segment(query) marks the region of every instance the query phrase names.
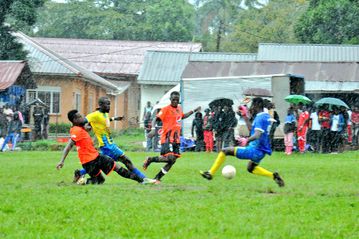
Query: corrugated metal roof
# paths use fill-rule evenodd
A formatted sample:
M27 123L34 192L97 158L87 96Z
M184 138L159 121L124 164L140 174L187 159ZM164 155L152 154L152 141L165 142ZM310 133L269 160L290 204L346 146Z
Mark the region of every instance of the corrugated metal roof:
M183 42L162 42L140 41L99 40L77 39L45 38L32 38L49 49L85 68L93 72L100 73L137 75L139 73L141 65L143 64L146 51L151 50L155 50L191 52L199 52L202 48L201 43Z
M24 45L24 49L29 52L28 59L31 70L35 73L46 74L68 75L73 76L81 76L90 83L98 85L106 89L112 91L108 93L118 94L122 89L90 71L85 69L62 57L38 43L34 41L29 37L22 33L18 32L14 34L20 42Z
M0 61L0 91L6 89L15 83L18 78L21 74L21 73L24 68L26 63L22 61Z
M256 54L246 53L216 53L218 52L210 53L196 52L188 53L190 52L162 51L148 51L145 56L144 64L143 64L137 81L141 84L177 84L180 80L182 73L186 66L189 61L210 61L214 62L245 61L256 61Z
M324 62L354 62L359 61L359 45L350 45L308 44L287 44L265 43L259 43L258 54L257 61L301 61Z

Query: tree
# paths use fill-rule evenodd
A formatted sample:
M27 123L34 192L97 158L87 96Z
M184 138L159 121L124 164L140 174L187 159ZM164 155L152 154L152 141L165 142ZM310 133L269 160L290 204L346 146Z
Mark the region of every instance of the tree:
M174 1L168 0L92 0L78 1L73 0L66 3L60 3L48 2L43 10L40 14L39 20L35 27L39 30L34 34L38 36L53 37L107 39L136 40L184 41L192 40L194 25L194 7L184 0L178 0Z
M295 33L299 40L305 43L348 44L359 44L359 4L358 0L311 0L309 7L305 13L300 18L295 27Z
M0 7L0 60L22 60L26 58L26 52L22 49L22 45L16 41L15 37L11 33L16 30L30 26L34 24L36 19L36 8L40 7L43 3L43 0L2 0Z
M294 32L294 26L297 20L306 9L307 7L307 1L301 0L289 0L285 1L277 0L271 0L268 4L260 8L251 8L246 11L243 11L238 14L233 28L234 28L232 33L228 35L223 43L223 47L226 51L245 52L256 52L258 47L258 43L265 42L288 43L296 43L297 41Z

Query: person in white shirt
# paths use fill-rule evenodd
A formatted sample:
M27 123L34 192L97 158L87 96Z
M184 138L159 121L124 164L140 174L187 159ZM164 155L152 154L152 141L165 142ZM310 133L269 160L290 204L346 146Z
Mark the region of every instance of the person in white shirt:
M319 108L313 108L313 110L311 114L310 115L311 128L309 140L312 146L313 146L314 152L319 152L320 150L321 129L321 127L319 121Z

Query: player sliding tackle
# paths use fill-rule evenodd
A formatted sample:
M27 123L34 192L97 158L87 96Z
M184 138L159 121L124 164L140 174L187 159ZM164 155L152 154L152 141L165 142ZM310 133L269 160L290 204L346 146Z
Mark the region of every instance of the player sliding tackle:
M256 175L265 176L271 178L281 187L285 186L284 182L277 172L273 173L259 166L260 162L264 158L265 154L271 155L272 152L269 139L270 123L270 114L263 112L263 107L264 103L262 98L258 97L252 100L252 104L250 108L250 112L254 118L252 125L245 108L241 108L239 111L246 123L247 127L250 132L250 136L247 143L249 143L247 147L230 147L222 149L218 155L217 158L209 171L204 172L200 171L201 175L206 179L211 180L225 160L227 155L235 156L239 159L250 160L247 167L248 171Z
M61 161L57 164L56 168L61 169L64 165L65 160L68 154L74 145L76 145L79 159L83 167L90 176L91 178L87 180L87 183L98 184L104 183L105 179L101 172L101 171L107 175L113 170L117 172L120 176L131 179L144 184L150 183L154 183L155 180L144 178L139 177L134 173L122 167L115 163L113 159L104 155L98 153L93 144L92 140L90 136L84 127L85 123L85 120L80 113L76 110L72 110L68 112L68 118L70 122L72 122L73 126L70 130L71 139L69 141L63 152Z

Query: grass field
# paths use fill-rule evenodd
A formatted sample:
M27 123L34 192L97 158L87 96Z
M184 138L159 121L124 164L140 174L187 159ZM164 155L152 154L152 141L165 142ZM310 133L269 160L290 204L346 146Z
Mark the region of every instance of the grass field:
M205 181L198 173L198 169L208 169L217 154L195 153L184 153L173 169L164 179L162 185L141 185L120 177L115 173L111 174L104 185L95 185L79 186L71 183L73 170L81 165L73 151L60 172L55 167L60 158L61 152L17 152L0 154L0 238L359 238L359 150L337 155L318 155L310 154L285 157L281 152L265 158L262 165L271 170L278 170L286 181L286 188L280 188L270 179L252 175L246 172L246 162L228 158L225 164L233 164L237 169L237 176L231 180L226 180L219 175L212 181ZM128 154L135 164L140 166L146 154L130 152ZM147 173L152 178L160 168L160 164L152 164Z

